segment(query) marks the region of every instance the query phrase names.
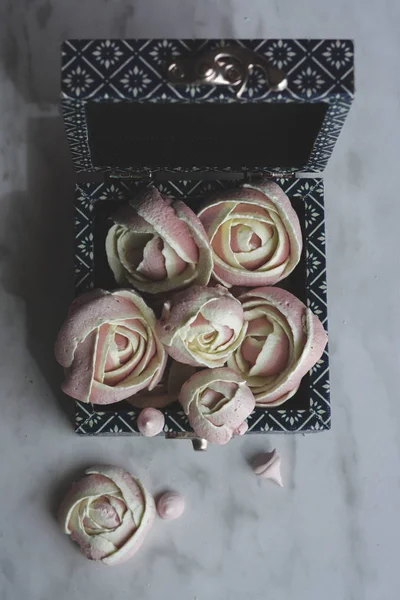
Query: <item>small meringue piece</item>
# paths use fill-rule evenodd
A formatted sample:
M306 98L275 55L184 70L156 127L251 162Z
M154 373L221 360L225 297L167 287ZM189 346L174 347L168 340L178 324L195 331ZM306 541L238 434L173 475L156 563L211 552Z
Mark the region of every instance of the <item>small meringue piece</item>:
M276 483L281 487L283 487L283 484L280 470L281 464L281 459L279 455L275 449L271 452L263 453L259 455L254 459L252 467L255 474L266 479L270 479Z
M183 514L185 507L185 502L184 497L180 494L176 492L166 492L161 495L157 502L156 507L158 513L161 518L167 520L173 520L179 518Z
M139 415L137 422L138 428L141 434L147 437L152 437L157 435L163 430L165 422L165 418L162 412L154 408L149 407L142 410Z

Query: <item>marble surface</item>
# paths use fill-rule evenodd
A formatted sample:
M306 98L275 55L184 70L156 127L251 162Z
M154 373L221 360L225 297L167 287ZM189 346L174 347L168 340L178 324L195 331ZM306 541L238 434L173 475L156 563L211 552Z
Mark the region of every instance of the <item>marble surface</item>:
M399 256L397 245L400 211L396 182L400 152L400 78L398 70L400 6L397 0L368 1L282 0L268 3L260 0L2 0L0 4L0 303L1 358L0 451L1 458L0 591L1 600L120 600L124 598L194 600L259 600L396 600L399 596L398 542L400 533L400 406L398 394L400 315ZM223 448L213 447L206 454L192 452L187 442L125 438L80 439L73 435L69 420L70 403L58 393L60 374L52 357L52 342L72 293L72 188L74 177L57 107L59 83L59 44L64 37L129 37L169 36L350 37L356 40L357 97L326 173L333 429L330 433L301 436L244 437ZM59 532L54 516L62 493L82 468L101 461L120 464L140 476L154 493L171 486L186 495L187 509L182 519L172 523L158 521L140 554L125 566L110 568L85 561L71 542ZM255 478L247 463L255 452L276 446L283 457L284 489Z

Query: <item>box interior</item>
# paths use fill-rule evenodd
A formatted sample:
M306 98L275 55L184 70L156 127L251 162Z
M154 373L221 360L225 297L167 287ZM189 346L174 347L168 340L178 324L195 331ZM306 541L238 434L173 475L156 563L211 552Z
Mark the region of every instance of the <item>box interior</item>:
M96 167L129 168L181 167L190 169L195 166L237 169L244 167L255 167L289 169L300 169L306 165L316 138L321 128L328 106L325 102L309 103L231 103L225 104L173 103L157 104L134 102L105 103L89 102L86 107L87 132L92 165Z
M124 204L124 200L98 200L93 203L94 263L94 287L99 287L111 290L117 287L112 271L109 267L105 250L105 240L107 233L113 222L111 217L118 207ZM305 249L303 249L301 260L291 275L277 285L291 292L306 304L306 272ZM309 376L308 373L303 379L297 393L283 405L285 409L308 410L310 405ZM305 212L304 199L299 196L292 196L288 195L298 216L301 224L303 239L305 239ZM200 207L205 198L199 197L184 200L195 212ZM144 295L146 300L159 315L161 304L154 296ZM129 406L125 401L108 406L101 406L101 411L113 411ZM272 413L283 407L272 408L267 409ZM167 408L172 412L175 405L171 405ZM176 403L176 410L181 410L180 404Z

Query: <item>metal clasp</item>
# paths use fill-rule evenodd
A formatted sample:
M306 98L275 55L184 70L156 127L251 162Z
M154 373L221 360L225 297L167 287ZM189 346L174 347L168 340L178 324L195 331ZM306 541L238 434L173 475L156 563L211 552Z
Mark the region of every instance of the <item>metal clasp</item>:
M115 169L112 171L105 173L106 179L119 179L148 181L149 182L154 179L154 175L153 171L147 168L143 168L142 170L138 170L128 169L125 170L121 169Z
M193 450L198 451L206 451L208 446L207 440L200 438L193 432L168 432L164 435L166 439L183 440L191 440L192 442Z
M228 46L210 50L198 55L175 59L169 63L167 70L167 76L170 82L175 85L185 84L190 85L225 85L237 88L237 96L240 97L246 86L251 70L255 67L260 67L265 73L267 86L273 91L282 91L287 87L288 81L286 75L282 70L270 65L266 57L251 50L238 46Z

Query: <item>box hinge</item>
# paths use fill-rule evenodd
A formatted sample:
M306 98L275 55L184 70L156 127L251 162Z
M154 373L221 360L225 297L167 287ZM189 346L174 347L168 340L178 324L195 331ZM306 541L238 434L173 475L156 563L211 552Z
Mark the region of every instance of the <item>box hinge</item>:
M144 183L150 183L157 179L161 180L168 179L187 178L191 179L192 172L170 172L159 169L143 169L139 170L123 169L113 169L104 173L105 182L116 179L121 180L140 181ZM276 170L278 171L264 169L255 171L244 168L240 171L236 171L236 176L242 179L244 183L254 181L258 179L272 178L277 179L284 178L289 179L298 178L298 173L291 170ZM197 180L201 172L194 171ZM220 175L223 177L227 173L221 170ZM202 173L204 177L208 170ZM215 175L216 171L214 170L211 172Z
M113 169L115 170L105 172L105 179L108 180L118 179L121 180L128 180L148 182L152 181L154 178L154 172L149 169L136 170L138 171L133 170L125 169L127 170L119 169Z
M280 171L267 170L251 171L246 169L242 169L243 177L245 183L247 182L256 181L257 179L274 178L281 178L290 179L298 177L297 173L291 170L278 170Z

